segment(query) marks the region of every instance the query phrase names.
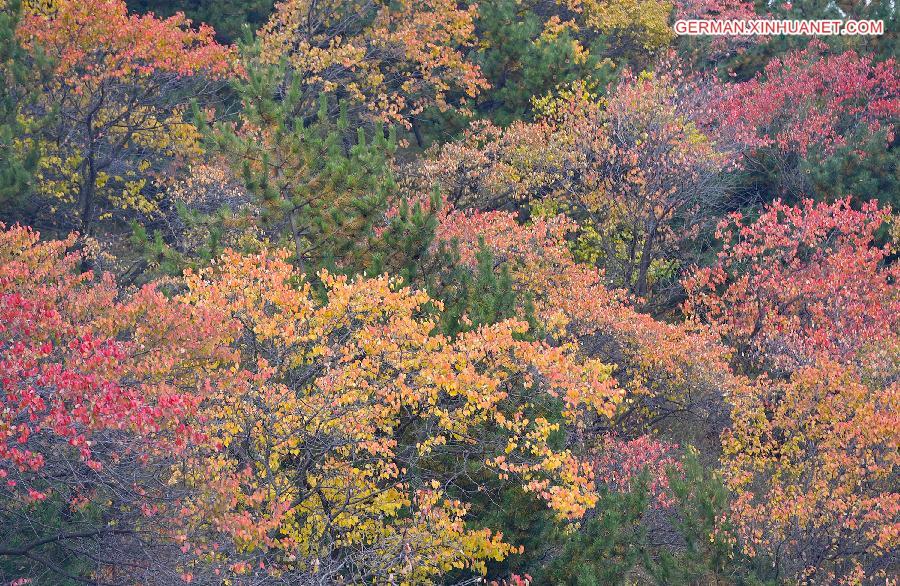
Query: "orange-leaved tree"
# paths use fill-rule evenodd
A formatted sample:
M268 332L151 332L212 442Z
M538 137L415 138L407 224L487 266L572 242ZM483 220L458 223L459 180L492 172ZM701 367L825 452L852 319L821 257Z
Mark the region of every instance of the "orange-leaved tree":
M187 291L170 298L151 285L129 295L117 289L111 278L76 272L79 255L65 253L75 239L40 244L32 231L18 228L2 233L0 284L3 413L0 425L4 539L0 552L24 576L50 570L73 580L161 582L218 580L251 575L306 580L400 579L425 584L452 570L483 571L485 561L501 559L512 550L499 533L467 524L472 491L488 490L488 482L515 483L543 499L562 520L577 519L596 503L592 461L580 457L564 438L593 418L611 416L621 395L603 362L580 358L576 342L552 345L525 339L526 323L508 320L449 338L436 332L435 301L386 277L353 281L320 273L324 291L315 291L286 261L286 251L243 256L228 251L211 270L186 275Z
M606 472L595 480L601 484L615 484L608 468L629 460L631 468L639 470L642 465L652 465L653 450L644 434L663 431L680 442L716 446L720 430L727 424L727 408L722 398L742 384L729 370L729 351L709 331L662 322L636 310L626 293L606 288L601 271L575 262L566 242L566 235L577 228L571 221L561 216L551 219L539 219L522 226L510 212L473 212L446 210L436 234L437 244L455 242L461 262L475 268L479 252L484 246L493 254L494 263L507 267L514 288L523 299L529 299L536 321L548 339L577 341L582 354L616 366L613 374L625 395L614 416L588 419L579 437L582 452L600 454ZM657 484L665 481L665 468L657 467ZM644 453L646 459L632 457Z
M17 33L27 50L44 54L53 62L53 73L46 79L35 80L40 89L38 100L24 112L26 131L22 141L38 146L41 156L37 177L37 193L43 198L34 206L37 214L50 214L49 221L65 230L78 229L83 236L91 234L98 219L149 217L158 210L164 182L174 160L198 154L197 132L185 115L191 100L211 96L217 80L233 72L231 49L215 44L212 30L204 25L194 30L182 14L166 19L128 14L124 0L55 0L45 3L29 3ZM55 124L40 125L41 117L54 113Z
M484 490L487 478L516 483L545 500L562 519L576 519L596 502L591 465L559 442L587 416L611 416L620 397L606 364L579 356L576 342L552 346L522 339L527 324L510 319L449 338L439 332L428 294L405 287L389 277L350 280L323 272L317 276L325 290L318 292L287 262L289 252L274 251L246 257L228 251L210 270L187 274L188 291L182 299L198 307L222 308L239 328L230 345L241 354L236 361L222 365L233 375L203 410L210 443L195 454L178 478L198 489L191 507L198 531L218 532L223 549L198 548L198 559L220 560L220 571L242 575L271 574L298 580L429 583L454 568L483 572L485 561L503 559L511 550L498 533L466 524L471 494Z
M787 579L809 583L850 584L884 580L894 574L900 535L900 493L897 488L900 440L900 386L896 381L887 385L870 384L856 369L825 359L816 365L800 367L787 381L773 381L763 378L730 398L733 405L732 426L723 436L723 472L727 485L736 494L727 520L736 528L741 547L751 556L771 559L777 573Z
M707 321L736 350L734 364L757 379L731 393L732 424L723 437L723 471L728 485L735 493L732 519L743 549L752 556L771 556L776 571L789 579L833 583L856 583L889 575L900 529L900 494L896 489L898 455L897 384L900 349L900 294L897 265L887 262L893 248L875 244L879 229L892 216L873 201L854 211L846 199L829 204L806 201L795 207L776 201L750 222L737 213L722 222L719 233L726 243L714 266L698 270L685 284L689 295L685 308L690 317Z

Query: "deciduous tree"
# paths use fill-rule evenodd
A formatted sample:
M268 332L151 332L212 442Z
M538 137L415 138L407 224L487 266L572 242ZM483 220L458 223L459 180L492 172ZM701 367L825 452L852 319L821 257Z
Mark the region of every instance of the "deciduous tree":
M148 216L158 210L158 186L176 158L197 154L198 144L195 128L186 120L185 111L191 100L210 90L209 81L232 72L230 51L212 41L212 31L207 25L194 30L182 15L163 20L148 16L128 15L124 0L55 0L45 4L31 2L16 33L27 50L43 50L55 65L52 76L40 87L39 101L23 114L31 131L25 132L22 140L39 148L41 158L37 174L37 193L43 197L34 211L62 229L78 229L84 237L92 233L97 219L120 218L127 212ZM49 111L57 112L59 123L38 131L39 119Z
M260 33L263 58L272 65L284 60L288 62L306 107L299 114L308 116L316 110L320 93L333 93L359 107L361 112L384 122L402 124L410 128L415 117L432 105L440 109L464 107L464 100L475 96L487 86L478 68L466 59L465 50L473 44L475 6L460 9L458 3L445 0L404 0L400 2L385 2L373 0L333 1L288 0L279 4L274 15Z
M439 181L452 205L497 208L518 200L536 215L563 213L579 222L575 249L578 259L603 267L610 282L640 296L650 295L675 280L686 245L718 213L728 189L723 171L733 160L729 145L718 145L690 120L689 114L680 110L679 92L691 87L696 96L702 88L680 84L669 74L646 74L625 78L610 98L600 102L580 88L561 99L543 101L546 117L533 124L517 123L504 130L485 123L473 127L461 144L448 144L436 159L424 164L423 174Z
M609 431L618 433L613 444L634 439L653 429L666 430L674 438L697 445L716 445L720 431L727 423L727 414L722 396L741 383L731 374L728 364L729 352L711 333L677 324L668 324L636 310L624 292L607 289L600 270L575 263L564 239L575 225L560 216L552 220L540 219L527 226L520 225L513 214L498 212L486 213L449 211L437 230L436 244L455 241L462 262L476 268L482 245L492 252L495 261L506 266L519 299L530 301L530 308L519 307L521 319L531 316L539 325L542 335L559 340L575 339L584 354L616 366L614 376L626 395L613 420L597 419L587 426L586 443L596 449L601 448Z
M857 361L875 366L883 361L870 362L900 334L900 293L897 286L898 266L884 263L892 250L891 244L875 246L876 232L892 216L873 201L854 211L846 199L828 205L807 200L795 207L776 200L755 221L736 213L721 222L718 233L725 243L714 266L699 269L685 282L688 295L685 312L712 325L737 352L738 364L747 371L787 372L825 357L844 362Z
M467 491L483 486L479 476L488 470L543 498L562 519L576 519L595 502L591 465L564 446L553 448L551 438L587 416L610 416L620 398L606 366L595 360L578 358L574 343L555 346L516 339L528 326L512 319L460 334L453 340L435 332L437 322L425 312L428 295L403 287L388 277L352 280L320 273L326 291L322 300L287 264L285 251L245 257L228 252L211 270L186 276L190 290L184 299L200 307L222 307L241 328L232 341L241 358L230 366L233 383L220 391L204 410L211 447L200 452L183 474L200 492L192 506L200 523L228 537L239 563L225 556L222 571L259 573L260 568L277 575L306 580L397 580L426 584L455 567L483 572L485 560L502 558L511 550L497 533L466 526Z
M838 149L849 146L862 157L868 149L859 146L876 135L882 142L882 149L892 142L897 118L900 113L900 70L894 58L877 62L872 55L856 53L853 49L839 52L816 40L804 48L773 57L755 77L744 82L723 85L723 96L713 111L716 124L725 128L750 148L750 166L764 176L769 175L780 195L796 197L810 195L810 182L800 162L808 157L820 164Z
M896 382L886 385L864 383L856 369L827 360L797 369L788 381L773 381L763 378L734 397L733 427L723 436L723 467L728 486L736 495L729 518L735 526L745 552L754 557L770 557L779 576L787 580L820 583L856 583L889 579L895 570L895 554L900 533L900 496L896 485L900 421L897 416L900 391Z
M65 253L75 239L42 243L30 229L16 227L0 231L0 504L0 577L7 579L47 576L47 581L176 583L183 557L172 537L183 532L177 516L184 487L169 483L170 470L187 447L203 440L203 427L195 416L206 390L204 370L229 354L221 342L223 330L215 311L173 302L151 285L123 299L108 274L96 282L90 273L77 273L78 255Z

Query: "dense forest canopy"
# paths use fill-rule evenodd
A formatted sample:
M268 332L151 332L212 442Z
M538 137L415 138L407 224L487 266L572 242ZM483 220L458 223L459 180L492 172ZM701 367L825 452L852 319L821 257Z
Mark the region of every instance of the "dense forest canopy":
M0 0L0 583L14 585L330 584L657 585L895 584L900 577L900 240L897 124L900 112L896 1L703 0ZM677 36L672 24L685 19L825 19L882 21L883 34L818 36Z

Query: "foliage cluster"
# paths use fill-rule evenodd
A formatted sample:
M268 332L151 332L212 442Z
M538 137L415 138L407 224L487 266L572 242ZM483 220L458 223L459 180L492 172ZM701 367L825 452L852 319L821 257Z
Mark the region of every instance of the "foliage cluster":
M244 2L195 0L0 0L0 582L14 584L492 584L496 585L693 584L887 584L900 576L900 287L896 129L900 105L900 70L891 52L896 34L896 3L714 0L297 0ZM833 17L836 13L885 20L885 37L676 39L672 18Z

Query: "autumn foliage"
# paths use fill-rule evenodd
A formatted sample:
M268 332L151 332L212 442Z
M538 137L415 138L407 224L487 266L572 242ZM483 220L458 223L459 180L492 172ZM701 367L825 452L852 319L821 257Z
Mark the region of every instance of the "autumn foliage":
M493 209L511 198L526 202L536 213L563 213L578 222L577 259L604 266L612 283L644 297L656 286L663 287L676 271L684 244L697 234L706 219L698 210L718 207L726 192L718 176L734 162L728 145L717 145L678 107L677 96L700 89L691 84L681 85L671 74L626 76L609 99L599 100L581 86L539 103L546 115L535 123L517 123L504 130L488 124L475 125L461 144L447 144L436 161L426 163L426 174L437 176L448 188L448 196L453 204Z
M210 92L210 81L235 73L232 50L213 42L213 31L205 25L194 31L182 15L164 19L128 14L125 3L119 0L74 1L63 0L28 5L17 33L24 47L44 55L52 63L46 77L35 81L41 89L36 101L23 110L27 131L21 140L38 148L42 155L35 182L35 192L50 210L71 218L60 226L65 230L77 229L84 234L92 234L95 222L128 213L152 217L164 203L158 186L166 182L173 160L194 157L198 151L197 129L188 121L190 100L184 93L187 88L198 98ZM56 124L37 124L41 116L53 113Z
M744 142L755 147L769 147L806 155L811 148L826 152L846 144L850 134L863 128L871 134L885 129L887 142L893 139L892 121L900 114L900 81L895 60L876 62L870 57L859 55L851 50L836 55L830 53L824 44L814 41L804 49L791 52L768 63L763 71L751 80L728 87L718 110L725 125L733 125Z
M714 0L252 0L0 0L0 581L4 584L205 585L349 584L526 586L572 584L881 585L897 582L899 543L900 288L896 124L900 111L894 35L808 37L676 37L671 23L676 19L830 18L835 14L895 21L893 3ZM186 18L185 13L224 24L224 32ZM260 27L229 47L242 23Z
M223 307L240 328L232 337L240 354L231 368L232 383L210 402L205 427L216 449L192 463L188 478L201 482L198 502L204 522L214 522L243 549L256 550L271 568L318 580L345 574L363 581L401 575L411 582L427 580L452 568L483 568L485 559L500 559L511 550L498 533L467 530L463 522L469 505L455 497L460 484L476 489L480 481L466 470L466 463L478 463L545 499L561 518L577 518L594 503L591 466L566 449L554 449L547 443L560 424L547 420L544 403L560 401L569 420L576 421L583 410L595 416L610 416L619 398L607 366L595 360L578 361L574 344L556 347L515 339L528 325L509 320L450 339L432 333L436 322L421 315L429 297L386 278L353 281L322 273L326 301L316 302L309 284L300 284L283 254L246 257L227 253L211 271L188 276L185 300L198 307ZM320 559L323 551L341 551L342 563L334 568ZM203 479L222 478L210 487Z
M825 359L815 365L801 367L786 381L758 380L755 386L734 395L733 427L723 435L725 481L737 493L733 517L745 551L756 557L772 550L785 551L785 557L778 561L780 571L809 580L826 583L885 578L893 571L891 557L898 544L900 494L895 483L898 449L898 383L884 385L870 383L856 370Z
M44 6L36 2L32 4L20 30L24 39L39 46L54 58L54 73L73 83L75 93L82 94L94 90L105 80L148 76L160 70L187 76L204 68L217 75L228 74L227 49L213 42L211 28L201 24L197 30L192 30L182 15L164 19L128 14L125 4L112 0L98 0L94 2L51 1Z
M205 437L196 413L207 392L202 365L215 363L222 353L214 312L173 303L151 285L123 300L109 274L95 282L88 273L75 272L79 256L65 253L74 240L39 243L36 232L16 226L3 232L0 241L0 337L3 416L0 420L0 493L6 504L3 546L39 563L50 553L52 563L61 563L82 550L106 560L100 570L115 578L126 564L140 562L161 539L163 550L176 524L174 516L160 521L156 535L147 535L142 526L178 509L179 488L153 479L166 475L181 453ZM48 526L59 532L49 553L40 527L25 522L40 506L60 513ZM144 569L149 573L164 570L165 553Z
M898 492L892 487L897 455L897 399L898 303L895 265L884 266L892 247L875 245L878 231L892 216L872 202L854 211L846 200L829 205L807 201L795 208L777 201L752 223L735 214L723 222L719 230L726 243L715 266L698 270L688 283L688 312L704 318L739 352L734 356L740 370L765 373L732 394L732 426L723 436L723 462L726 480L737 495L734 519L746 550L753 555L785 547L789 554L780 562L783 572L825 582L889 575L889 552L896 548Z
M753 222L736 213L719 224L718 235L726 242L715 265L697 271L686 284L689 295L686 311L708 322L736 349L748 369L759 366L789 370L815 362L820 356L840 361L862 360L859 355L882 352L900 333L897 265L885 265L885 260L892 252L891 244L876 246L877 231L891 218L890 210L880 209L874 201L855 211L846 200L829 205L807 201L795 207L776 201Z
M272 18L262 31L262 47L267 60L274 63L287 58L314 103L319 92L339 89L371 115L388 122L410 123L408 119L432 105L440 109L462 106L449 101L453 91L473 99L487 85L478 69L465 60L463 51L473 43L475 5L465 9L447 0L405 0L394 6L366 0L343 2L321 2L305 0L289 0L279 4Z

